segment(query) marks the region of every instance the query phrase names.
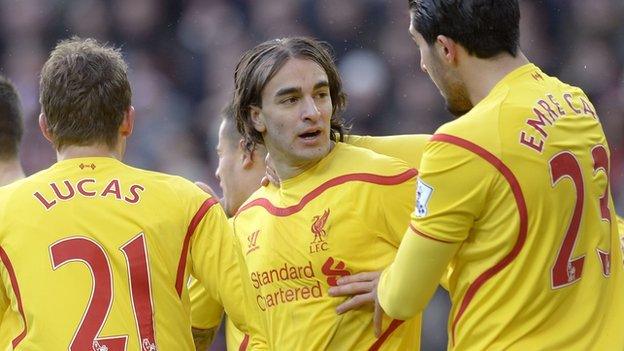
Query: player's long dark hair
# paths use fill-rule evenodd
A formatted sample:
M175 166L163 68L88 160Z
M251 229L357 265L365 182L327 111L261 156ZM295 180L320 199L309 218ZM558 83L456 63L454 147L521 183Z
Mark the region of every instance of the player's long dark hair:
M299 58L308 59L320 65L328 76L329 89L332 102L331 130L330 137L332 141L343 141L346 130L345 123L340 116L346 105L346 95L343 91L341 79L331 54L329 45L313 39L304 37L290 37L288 38L270 40L260 44L244 53L237 64L234 75L235 87L232 105L238 131L244 136L246 148L251 152L255 145L264 143L261 133L255 130L251 118L251 106L262 107L262 91L266 85L290 58Z

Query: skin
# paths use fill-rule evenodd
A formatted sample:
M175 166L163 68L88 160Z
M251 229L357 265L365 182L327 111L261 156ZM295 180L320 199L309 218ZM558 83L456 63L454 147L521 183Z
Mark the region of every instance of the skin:
M134 125L135 112L133 107L130 105L124 113L123 121L118 129L118 137L115 145L111 147L105 144L96 143L88 145L67 145L60 149L56 150L57 156L57 160L61 161L74 158L89 157L111 157L122 161L125 152L127 139L132 133ZM42 133L47 140L51 142L55 139L49 129L47 119L44 113L41 113L39 117L39 126Z
M20 161L16 158L4 161L0 161L0 186L8 185L9 184L25 177Z
M332 106L327 75L321 66L311 60L295 58L290 58L267 84L262 92L262 107L256 106L251 106L251 115L254 128L262 134L267 151L271 154L272 162L279 179L284 180L294 177L314 165L329 153L334 144L330 140Z
M264 153L263 150L255 150L250 153L245 150L244 146L244 142L240 134L232 135L231 126L228 125L231 121L223 120L219 129L219 141L216 149L218 156L218 166L216 170L215 175L220 182L220 186L223 192L222 204L225 209L226 213L229 217L233 216L245 200L259 187L260 181L264 175L265 171Z
M220 125L217 152L219 158L218 165L215 175L219 180L223 195L221 202L228 216L233 216L246 199L259 187L260 181L263 177L266 169L264 148L260 147L249 153L244 147L244 139L236 132L232 132L228 121L224 119ZM208 350L214 338L217 327L209 329L202 329L192 328L193 336L196 350ZM214 196L214 192L207 184L196 182L198 186Z
M488 95L492 88L509 73L521 66L530 62L519 50L515 58L505 52L491 58L483 59L470 55L464 47L447 36L439 35L433 45L428 44L410 21L409 34L419 49L421 58L420 66L422 71L428 74L446 101L447 109L456 116L464 115ZM374 318L375 332L378 337L381 333L382 311L377 298L377 290L378 280L381 272L366 272L338 279L338 287L331 287L328 293L332 296L354 296L338 307L336 312L340 314L369 303L375 303L375 313ZM428 249L428 253L435 251L433 256L446 257L450 261L457 247L449 244L443 245L436 244ZM439 278L427 288L433 292ZM440 265L440 276L441 276L447 263ZM423 246L431 244L426 241Z

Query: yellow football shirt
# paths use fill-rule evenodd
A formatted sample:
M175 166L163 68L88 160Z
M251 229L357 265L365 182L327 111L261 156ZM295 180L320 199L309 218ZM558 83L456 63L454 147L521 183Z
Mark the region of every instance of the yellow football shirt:
M377 154L372 151L338 143L328 155L316 165L296 177L283 181L279 189L271 184L256 191L239 210L234 221L234 228L244 253L250 280L254 289L253 297L266 322L266 336L271 350L411 350L419 348L420 330L420 316L404 322L387 320L384 334L377 340L374 335L372 321L372 306L338 315L334 309L346 299L328 296L327 291L339 277L360 272L381 270L392 261L408 223L415 196L414 191L416 171L400 160Z
M426 147L419 172L417 204L410 230L397 256L405 265L393 265L383 273L378 292L381 305L387 310L408 309L409 301L388 300L386 285L395 274L405 276L418 259L401 255L417 242L416 235L447 243L462 243L451 262L450 293L453 302L449 323L449 347L455 350L614 350L624 348L624 274L614 211L609 189L609 149L596 111L582 91L548 76L531 63L510 73L492 89L489 95L464 116L441 127ZM408 294L409 286L402 286L404 293Z
M191 302L191 316L193 328L202 329L207 329L218 328L221 322L223 311L222 306L217 302L213 300L199 281L193 280L189 287L189 294ZM233 320L236 319L236 314L232 317L227 316L226 323L226 341L228 350L246 350L249 344L249 337L237 328ZM238 309L244 309L247 304L241 303L241 299L245 299L236 288L227 292L232 298L236 299L236 305ZM238 274L238 270L231 270L237 274L232 278L236 281ZM231 262L238 262L234 260Z
M412 135L374 136L362 136L350 135L346 136L345 142L351 145L368 149L380 154L385 155L399 159L407 163L410 168L418 169L425 147L431 136L427 134L414 134Z
M624 220L622 217L618 216L617 218L618 222L618 229L620 240L621 248L623 256L624 256ZM623 258L623 262L624 264L624 260Z
M30 350L156 350L194 350L191 334L189 297L186 284L190 273L200 279L212 300L220 301L230 293L233 274L222 274L223 268L232 266L236 241L223 211L216 200L182 178L132 168L112 158L79 158L62 161L39 173L0 189L0 311L8 311L7 321L18 321L3 325L11 339L1 349Z
M364 148L405 161L409 167L417 169L426 143L430 139L431 135L401 135L380 137L347 135L345 142L352 145ZM219 306L202 292L204 290L199 282L193 281L189 288L189 294L191 298L192 314L192 324L194 328L203 329L209 329L218 327L222 316L222 309L214 306ZM231 318L227 318L226 323L226 341L228 350L234 350L245 349L249 339L241 331L237 329Z

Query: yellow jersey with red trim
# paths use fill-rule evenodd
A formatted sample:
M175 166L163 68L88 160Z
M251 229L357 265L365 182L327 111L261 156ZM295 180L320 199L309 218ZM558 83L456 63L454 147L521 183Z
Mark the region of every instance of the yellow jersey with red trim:
M193 279L189 286L189 293L191 304L191 311L192 327L198 329L209 329L218 328L221 322L224 310L222 305L218 302L212 299L210 295L199 281ZM226 327L225 331L227 347L228 350L246 350L249 342L249 337L237 328L235 323L231 317L226 317ZM240 302L243 297L239 294L235 288L230 292L234 298L239 299L238 306L242 307L246 305ZM236 267L230 267L231 269L224 272L235 272L234 278L238 277L239 271ZM231 226L231 218L229 222Z
M384 155L397 158L406 162L409 166L417 170L425 145L432 135L402 135L378 137L347 135L345 142L352 145L368 149ZM201 329L210 329L218 327L222 316L223 308L215 308L216 304L207 296L203 293L204 289L198 281L193 281L189 288L189 294L191 299L192 313L192 324L194 328ZM237 329L231 318L227 318L225 322L226 326L225 332L227 347L228 350L244 350L248 342L248 338L244 333Z
M237 242L219 203L190 182L181 178L132 168L112 158L94 157L64 160L30 177L0 189L0 310L8 315L3 324L2 350L93 350L97 351L146 350L195 350L191 334L190 305L186 283L191 273L202 282L210 298L228 306L240 306L240 299L233 297L241 282L240 274L223 274L223 268L236 264ZM244 310L233 308L227 312L241 320L245 319Z
M449 282L452 307L449 323L449 348L456 350L612 350L624 348L624 274L615 213L609 189L609 148L595 109L581 89L565 84L530 63L510 72L469 113L441 127L427 145L422 159L417 188L417 203L408 235L420 235L437 241L461 244L452 261ZM393 310L410 302L385 300L384 282L392 270L409 270L411 265L421 264L416 256L383 274L378 293L383 307Z
M617 215L618 225L618 229L620 241L621 248L623 256L624 256L624 220L622 217L618 216ZM624 260L623 258L623 262L624 264Z
M418 169L425 147L432 135L427 134L415 134L411 135L375 136L368 136L346 135L345 142L351 145L368 149L380 154L385 155L399 159L407 163L410 168Z
M334 310L346 298L330 297L327 292L339 277L360 272L381 270L392 261L408 223L415 196L414 191L416 172L402 161L338 142L329 154L317 164L296 177L283 181L279 188L270 185L255 192L239 210L234 221L234 228L243 250L256 305L264 316L268 347L272 350L411 350L419 348L420 330L420 316L404 322L386 320L383 335L375 339L373 328L373 307L369 306L339 315Z

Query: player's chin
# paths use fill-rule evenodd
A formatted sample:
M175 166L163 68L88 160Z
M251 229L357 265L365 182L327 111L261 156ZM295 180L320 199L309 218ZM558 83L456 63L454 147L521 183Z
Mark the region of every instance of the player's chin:
M329 142L327 145L321 144L323 145L307 145L297 148L297 158L303 161L316 161L321 159L326 156L329 152Z

